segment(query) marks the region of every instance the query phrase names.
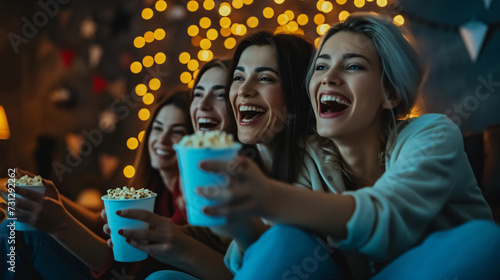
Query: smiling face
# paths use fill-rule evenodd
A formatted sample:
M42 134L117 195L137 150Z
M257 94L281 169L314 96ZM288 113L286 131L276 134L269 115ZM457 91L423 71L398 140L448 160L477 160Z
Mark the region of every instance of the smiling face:
M347 137L358 136L369 130L379 129L383 109L390 107L383 95L381 80L382 74L380 62L376 51L370 43L368 38L363 35L350 32L341 31L335 34L324 43L314 66L314 71L309 84L309 89L312 104L317 120L317 128L320 135L334 140Z
M151 166L155 169L162 170L166 170L177 166L177 159L175 151L173 148L173 144L178 143L182 137L186 135L188 131L187 126L189 125L184 112L173 104L169 104L161 108L153 122L148 141L148 149L151 161Z
M245 49L240 56L237 66L233 74L233 81L230 90L230 101L237 121L238 135L240 141L247 144L266 143L271 142L275 137L283 128L286 114L285 107L285 98L282 89L278 71L278 66L277 57L275 51L272 46L266 45L262 46L252 45Z
M226 80L226 70L221 67L216 66L211 68L204 73L195 87L193 94L193 100L190 107L190 111L194 129L198 131L222 130L230 133L233 125L230 119L234 116L229 115L225 96L226 92L225 88Z

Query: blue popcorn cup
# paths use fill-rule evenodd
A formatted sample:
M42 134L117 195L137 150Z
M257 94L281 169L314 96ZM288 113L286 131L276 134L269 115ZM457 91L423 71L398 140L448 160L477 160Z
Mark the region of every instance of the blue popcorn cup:
M195 189L201 186L208 187L212 187L215 195L219 188L225 188L227 185L227 179L225 176L204 171L199 168L199 162L203 160L223 160L228 161L234 159L241 147L241 143L235 143L233 146L224 148L204 148L188 147L175 144L174 149L176 150L180 172L183 192L185 197L188 221L191 225L200 226L217 226L226 224L228 220L224 217L215 217L206 215L202 212L202 208L208 206L216 206L215 202L200 196L195 193Z

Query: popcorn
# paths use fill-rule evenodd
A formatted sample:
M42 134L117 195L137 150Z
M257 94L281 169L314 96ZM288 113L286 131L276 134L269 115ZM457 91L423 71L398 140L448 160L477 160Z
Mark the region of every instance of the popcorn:
M155 194L154 192L148 189L143 188L136 190L135 191L134 187L129 188L125 186L123 188L109 189L107 191L107 198L110 199L121 199L119 200L128 199L138 199L150 197L154 196Z
M36 186L43 186L42 181L42 177L39 175L38 175L34 177L30 177L27 175L25 175L20 178L16 179L15 180L15 185L19 185Z
M179 143L179 145L184 146L199 148L225 148L233 146L235 143L232 135L227 133L223 131L211 131L203 132L199 131L194 134L185 136L182 139Z

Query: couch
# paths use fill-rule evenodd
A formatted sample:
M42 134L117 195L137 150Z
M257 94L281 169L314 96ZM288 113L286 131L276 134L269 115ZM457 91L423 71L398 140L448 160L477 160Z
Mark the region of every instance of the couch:
M500 124L488 126L480 133L464 133L463 135L465 151L471 164L473 170L484 196L492 209L496 223L500 223Z

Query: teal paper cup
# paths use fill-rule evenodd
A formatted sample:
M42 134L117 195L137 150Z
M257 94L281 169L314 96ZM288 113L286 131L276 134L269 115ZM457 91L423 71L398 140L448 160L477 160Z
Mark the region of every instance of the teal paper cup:
M206 215L202 213L202 208L208 206L216 206L215 202L200 196L195 193L195 189L200 186L209 187L213 187L214 196L220 188L225 188L227 184L227 179L225 176L204 171L199 168L199 162L203 160L223 160L228 161L235 158L239 149L241 148L241 144L236 143L232 146L227 148L201 148L189 147L178 145L174 145L177 155L181 178L182 186L186 202L186 208L188 221L191 225L200 226L214 226L225 225L228 220L224 217L215 217Z
M110 236L113 244L113 251L114 259L119 262L134 262L146 259L148 254L134 247L127 243L125 238L117 233L119 229L149 229L149 224L138 220L121 217L116 214L116 211L128 209L143 209L152 212L154 211L155 199L157 194L152 195L154 196L138 199L108 199L108 195L101 196L103 200L108 223L111 232Z
M33 185L16 185L16 188L22 188L31 190L41 194L45 194L45 186ZM33 231L37 230L36 228L26 223L15 221L15 230L18 231ZM18 198L24 198L24 197L16 193L16 201L17 199ZM16 203L17 205L17 200Z

